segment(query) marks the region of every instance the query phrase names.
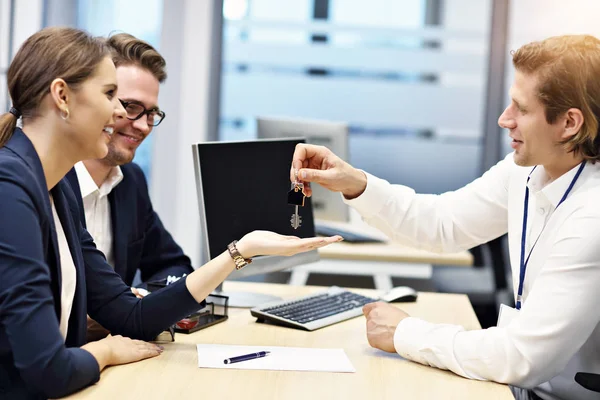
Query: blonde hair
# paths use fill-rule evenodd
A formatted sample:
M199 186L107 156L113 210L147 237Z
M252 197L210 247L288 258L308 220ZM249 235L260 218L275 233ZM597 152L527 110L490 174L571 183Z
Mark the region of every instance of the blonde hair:
M113 60L116 67L128 65L133 65L141 67L149 72L162 84L167 78L166 67L166 62L160 54L152 45L129 34L125 33L121 33L110 36L107 40L107 44L111 47Z
M524 45L512 54L514 67L519 71L529 74L536 74L539 80L537 96L545 108L546 121L550 124L556 122L557 118L572 108L577 108L583 113L584 122L579 132L562 143L571 151L582 156L588 160L600 160L600 141L598 133L600 114L600 40L592 36L586 35L568 35L552 37L545 40Z

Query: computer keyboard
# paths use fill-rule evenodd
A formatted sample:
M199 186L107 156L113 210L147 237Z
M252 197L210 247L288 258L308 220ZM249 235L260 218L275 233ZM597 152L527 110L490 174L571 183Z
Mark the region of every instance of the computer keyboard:
M343 321L357 316L362 315L362 307L366 304L379 300L367 297L334 286L324 292L292 299L288 299L263 305L250 310L252 315L257 318L259 322L269 322L289 327L311 331Z
M335 227L328 226L315 223L315 234L323 236L332 236L339 235L343 237L345 242L356 243L378 243L383 242L383 240L373 237L349 231Z

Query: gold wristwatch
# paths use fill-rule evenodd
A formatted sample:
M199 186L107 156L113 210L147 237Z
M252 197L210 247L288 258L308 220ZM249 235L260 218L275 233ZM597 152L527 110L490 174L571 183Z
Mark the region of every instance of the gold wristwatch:
M240 270L241 269L252 262L251 258L246 259L240 254L236 246L237 240L235 240L232 242L227 246L229 253L233 260L236 266L236 270Z

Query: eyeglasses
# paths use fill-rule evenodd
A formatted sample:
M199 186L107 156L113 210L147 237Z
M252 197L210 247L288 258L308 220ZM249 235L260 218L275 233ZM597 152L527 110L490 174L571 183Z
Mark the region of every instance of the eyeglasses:
M165 112L164 112L157 108L155 108L148 110L142 105L136 102L129 101L119 100L123 106L126 112L127 119L132 120L137 120L141 118L145 115L147 115L147 124L154 127L159 125L166 116Z

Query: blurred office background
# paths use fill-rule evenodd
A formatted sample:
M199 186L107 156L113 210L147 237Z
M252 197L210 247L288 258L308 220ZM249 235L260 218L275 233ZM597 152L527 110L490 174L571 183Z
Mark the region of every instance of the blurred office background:
M560 0L294 0L284 2L271 0L0 0L0 111L11 106L6 91L6 68L23 40L42 27L52 25L78 26L100 36L124 30L153 43L167 59L169 77L161 90L160 104L168 116L139 149L136 159L149 179L154 204L164 223L188 254L198 263L200 236L190 144L199 141L255 138L255 116L281 116L342 121L350 125L350 163L393 182L409 185L422 192L439 193L458 188L472 180L510 151L506 134L495 124L507 101L506 97L513 77L509 52L530 41L558 34L586 33L600 36L597 20L600 4L594 0L570 0L568 9Z

